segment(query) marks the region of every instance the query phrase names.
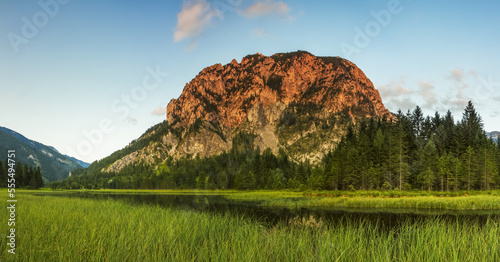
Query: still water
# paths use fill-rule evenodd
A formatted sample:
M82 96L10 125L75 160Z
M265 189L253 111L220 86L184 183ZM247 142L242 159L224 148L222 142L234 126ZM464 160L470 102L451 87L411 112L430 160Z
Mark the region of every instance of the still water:
M424 221L428 219L434 219L472 223L482 225L491 220L500 222L500 210L462 211L448 210L386 208L342 208L326 207L308 208L266 207L261 206L262 202L258 200L246 201L229 199L222 195L184 194L180 195L160 194L128 194L84 193L74 192L61 194L37 194L41 196L50 196L76 198L90 198L104 201L108 200L123 201L135 205L152 205L167 208L173 208L189 210L195 212L205 212L235 215L258 221L267 226L272 226L282 222L287 223L294 220L313 217L316 221L320 220L329 224L358 222L369 223L375 223L381 227L387 229L396 228L403 223L415 223Z

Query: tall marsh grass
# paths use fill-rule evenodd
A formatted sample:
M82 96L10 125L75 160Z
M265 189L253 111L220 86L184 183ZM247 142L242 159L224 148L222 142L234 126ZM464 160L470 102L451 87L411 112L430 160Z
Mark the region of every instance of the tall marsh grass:
M0 261L7 261L500 261L500 221L489 221L481 225L472 221L423 220L416 223L408 222L397 228L388 230L380 228L377 224L362 222L339 223L334 225L316 221L296 220L289 223L284 222L272 227L265 227L256 221L236 216L194 212L189 210L167 209L155 206L133 205L118 201L36 196L29 194L18 194L18 201L16 230L17 234L17 247L15 256L7 253L6 238L0 237ZM7 212L1 212L0 234L7 235Z

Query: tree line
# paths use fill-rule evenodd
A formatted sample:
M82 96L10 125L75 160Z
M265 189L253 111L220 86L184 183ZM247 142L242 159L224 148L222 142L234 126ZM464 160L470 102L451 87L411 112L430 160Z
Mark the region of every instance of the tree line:
M118 172L105 173L101 171L107 160L103 161L103 165L74 171L72 176L64 180L51 183L51 188L74 188L177 189L240 189L244 190L259 189L334 190L413 190L446 191L499 189L500 183L500 145L487 137L483 127L482 119L470 101L459 121L455 121L449 110L443 117L437 112L432 116L424 116L420 107L405 113L398 111L396 121L387 121L371 118L352 123L336 148L325 156L321 163L313 165L308 162L293 162L284 150L275 155L268 148L262 152L252 144L256 135L241 132L233 138L233 146L231 150L222 154L205 158L189 157L178 160L167 157L165 161L157 160L157 166L143 164L129 165Z
M14 167L15 175L14 177L15 181L14 183L16 188L38 189L44 186L44 183L41 171L40 170L40 166L32 167L17 161ZM6 188L8 183L9 175L9 166L6 158L5 162L0 161L0 188Z
M350 128L336 149L326 156L324 163L329 189L372 189L376 188L408 190L412 189L449 191L466 190L484 190L497 189L500 184L499 176L500 164L500 144L487 137L480 115L476 111L473 105L470 101L463 113L461 121L455 122L450 110L443 116L436 112L433 117L424 117L421 108L417 106L415 110L404 113L399 111L395 123L368 121L361 122L357 130Z

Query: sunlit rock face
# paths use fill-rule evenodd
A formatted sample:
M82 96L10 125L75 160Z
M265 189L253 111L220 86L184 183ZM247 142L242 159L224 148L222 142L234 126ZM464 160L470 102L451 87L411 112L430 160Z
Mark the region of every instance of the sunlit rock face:
M308 161L314 164L320 162L326 153L334 149L349 124L365 117L390 120L395 118L384 106L378 91L374 87L372 83L359 68L350 61L337 57L317 57L307 52L299 51L291 53L280 53L268 57L261 54L250 55L243 58L239 64L235 59L225 65L218 64L205 68L187 84L179 98L170 100L166 111L169 128L168 133L146 147L118 160L104 171L117 172L128 164L137 163L153 164L154 161L161 161L169 156L178 159L184 157L206 157L230 151L233 146L233 138L240 133L252 134L253 145L261 150L270 149L275 155L283 149L293 161ZM143 136L153 135L155 131Z

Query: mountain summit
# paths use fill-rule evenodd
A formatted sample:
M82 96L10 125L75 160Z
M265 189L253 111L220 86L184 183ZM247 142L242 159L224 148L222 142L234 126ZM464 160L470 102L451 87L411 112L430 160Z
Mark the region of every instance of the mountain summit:
M236 127L248 118L249 109L259 105L265 108L278 104L289 105L293 103L304 104L311 103L324 109L324 113L334 113L345 112L354 117L390 117L389 111L384 107L379 94L371 82L359 68L350 61L337 57L317 57L305 51L289 53L280 53L267 57L261 54L250 55L243 58L240 64L235 60L226 65L216 64L204 69L190 82L186 85L179 99L172 99L167 108L167 121L185 126L193 124L196 120L200 119L227 127Z

